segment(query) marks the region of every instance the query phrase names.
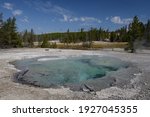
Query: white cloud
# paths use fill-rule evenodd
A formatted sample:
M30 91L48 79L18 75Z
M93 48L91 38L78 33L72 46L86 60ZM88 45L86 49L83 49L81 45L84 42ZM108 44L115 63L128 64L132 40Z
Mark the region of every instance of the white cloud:
M64 16L62 15L67 15L68 16L72 14L72 12L66 9L56 5L53 6L51 11L58 14Z
M15 6L13 4L6 2L5 2L2 7L6 9L11 11L14 16L20 15L24 12L21 10L17 9L17 10L13 8Z
M69 19L70 18L66 15L63 15L63 19L66 23Z
M58 14L62 16L65 15L71 14L72 13L68 10L64 8L57 5L52 4L50 1L46 0L26 0L25 2L32 7L41 12L48 13L54 13L58 15Z
M84 22L92 22L101 23L101 20L98 19L93 17L81 17L80 20Z
M130 18L121 19L121 17L119 16L115 16L111 18L111 22L115 23L116 24L128 24L133 20Z
M132 22L133 19L131 18L125 18L127 19L123 19L124 24L128 24Z
M116 16L111 18L111 22L118 24L123 24L123 22L119 16Z
M97 23L101 23L101 20L93 17L77 17L71 16L63 15L63 19L59 20L65 22L81 22L86 23L84 22L89 23L95 23L93 22Z
M72 19L71 17L70 22L75 22L79 21L79 18L75 17L73 18Z
M23 13L22 10L15 10L11 13L15 16L17 16L22 14Z
M13 10L13 4L9 3L4 3L3 6L3 8L10 10Z
M27 16L26 16L22 19L20 20L25 23L29 23L29 20Z

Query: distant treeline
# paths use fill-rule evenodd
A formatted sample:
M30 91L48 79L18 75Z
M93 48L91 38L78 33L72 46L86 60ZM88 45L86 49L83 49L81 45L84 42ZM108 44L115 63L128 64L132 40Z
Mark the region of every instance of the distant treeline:
M49 41L57 40L58 41L61 43L67 44L74 43L82 43L96 41L101 41L120 42L128 42L129 44L129 49L133 52L135 51L134 46L134 42L137 40L142 41L140 40L144 40L146 43L150 43L150 20L148 20L146 24L140 21L139 20L137 16L134 17L132 22L127 26L121 28L115 31L103 30L105 29L99 28L92 28L88 30L84 30L82 27L79 32L72 32L68 29L66 32L56 33L36 34L35 35L33 29L32 29L29 31L25 30L24 32L17 32L16 19L14 18L9 18L5 21L3 21L3 16L1 12L0 17L0 48L20 47L34 47L34 42L38 42L38 46L41 47L49 47Z
M58 40L62 43L75 43L91 41L102 41L109 38L109 34L108 30L104 30L101 28L99 29L95 28L91 28L91 29L87 31L82 28L81 28L79 32L70 32L69 28L66 32L60 33L53 33L45 34L37 35L40 40L45 39L50 40L48 41L53 40Z

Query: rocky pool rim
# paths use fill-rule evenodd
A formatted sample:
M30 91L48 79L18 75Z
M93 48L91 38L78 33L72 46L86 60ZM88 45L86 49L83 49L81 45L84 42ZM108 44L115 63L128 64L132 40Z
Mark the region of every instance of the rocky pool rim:
M24 59L24 58L20 60L9 61L9 65L10 64L14 65L15 68L19 70L21 71L18 72L14 73L12 77L12 81L16 83L19 83L23 85L27 85L31 87L36 87L44 89L47 88L51 88L58 89L64 87L64 88L68 88L73 91L82 91L81 88L84 84L79 84L77 85L69 83L64 85L55 85L51 87L45 87L38 85L37 85L30 83L22 81L18 81L15 77L16 73L17 74L24 69L18 69L18 68L15 63L17 61L23 61L21 60L31 59L36 60L42 58L48 58L46 57L51 58L58 57L58 58L61 56L39 56L41 57L26 58ZM127 68L135 69L133 68L137 69L136 68L138 69L136 64L135 63L123 60L117 57L107 56L101 56L103 57L107 57L119 59L124 62L128 64L128 66L123 68L124 69L129 69ZM115 84L116 80L116 78L112 78L111 81L114 81L108 86L104 86L104 87L97 90L96 88L95 91L99 91L103 89L112 87L113 86L118 86L118 84ZM104 80L107 82L108 77L109 79L111 78L111 74L108 76L106 73L106 75L100 78L97 79L102 80L106 79ZM83 56L96 56L101 57L98 55L80 55L80 57ZM116 71L121 70L123 69L122 68L118 69L115 71L113 72L118 72ZM77 56L69 56L65 58L72 57L79 57ZM89 85L90 87L89 83L87 83L88 87ZM91 85L92 88L94 86L92 85ZM126 84L125 82L124 84Z

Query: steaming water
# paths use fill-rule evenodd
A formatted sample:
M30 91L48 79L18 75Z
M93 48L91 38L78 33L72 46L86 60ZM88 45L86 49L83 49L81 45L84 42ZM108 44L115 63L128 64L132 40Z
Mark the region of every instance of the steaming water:
M89 56L82 56L80 57L59 58L55 57L28 59L17 61L15 63L16 67L20 69L28 68L30 70L29 71L24 77L22 82L23 82L39 86L44 87L50 87L60 85L64 85L68 83L73 83L73 84L77 83L81 83L88 80L93 80L97 78L100 78L104 76L109 72L114 71L122 67L126 67L128 66L127 63L124 62L119 59L109 57Z

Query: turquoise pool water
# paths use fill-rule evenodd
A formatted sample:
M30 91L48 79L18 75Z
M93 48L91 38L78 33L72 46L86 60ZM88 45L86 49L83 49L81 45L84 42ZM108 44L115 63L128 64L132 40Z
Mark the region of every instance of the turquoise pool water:
M38 61L45 58L41 58L27 59L23 60L15 61L15 66L19 69L23 69L27 68L30 70L24 76L22 80L22 82L32 84L37 86L46 87L51 87L59 85L64 85L70 83L75 84L84 82L88 80L93 80L105 76L108 72L115 71L122 67L128 67L128 64L124 62L119 59L114 58L110 57L89 56L88 56L83 56L79 57L71 57L59 59L56 57L45 57L46 61ZM48 60L51 59L52 58L52 60Z

